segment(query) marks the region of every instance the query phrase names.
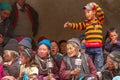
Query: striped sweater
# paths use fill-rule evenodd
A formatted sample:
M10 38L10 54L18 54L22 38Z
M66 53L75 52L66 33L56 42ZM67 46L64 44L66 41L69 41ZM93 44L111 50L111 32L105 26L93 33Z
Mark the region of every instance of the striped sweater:
M97 11L96 14L96 19L95 20L91 22L87 20L83 21L85 22L74 23L70 23L69 26L70 28L78 30L85 30L86 39L85 37L86 41L86 43L101 43L102 45L102 38L103 40L102 31L102 24L104 20L104 13L100 7L96 4Z

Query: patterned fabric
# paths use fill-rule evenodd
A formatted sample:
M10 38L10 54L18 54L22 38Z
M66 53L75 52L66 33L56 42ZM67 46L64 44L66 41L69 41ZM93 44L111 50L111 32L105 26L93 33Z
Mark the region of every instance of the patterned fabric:
M24 73L22 72L26 72L27 76L31 75L32 74L37 74L37 76L39 71L38 68L36 66L32 67L27 67L26 69L25 65L21 65L20 70L20 76Z
M3 79L1 78L5 76L5 73L2 65L0 63L0 80Z

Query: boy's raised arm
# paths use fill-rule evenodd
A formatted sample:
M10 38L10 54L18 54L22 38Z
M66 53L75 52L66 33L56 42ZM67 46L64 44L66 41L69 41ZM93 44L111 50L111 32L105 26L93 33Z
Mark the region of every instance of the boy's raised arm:
M100 23L101 24L103 24L104 20L104 13L100 6L99 5L95 3L96 9L96 16Z
M72 29L81 30L85 30L85 23L83 22L75 23L71 23L68 21L64 24L64 28L69 27Z

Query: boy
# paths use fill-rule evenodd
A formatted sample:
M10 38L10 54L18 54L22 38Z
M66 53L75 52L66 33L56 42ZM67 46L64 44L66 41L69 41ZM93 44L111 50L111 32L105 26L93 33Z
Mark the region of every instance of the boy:
M92 2L90 3L89 3L83 8L85 12L85 14L86 18L88 19L83 22L77 23L73 23L67 22L64 24L64 28L69 27L73 29L80 30L85 30L85 39L86 45L85 43L86 47L86 53L89 54L92 59L93 60L96 67L98 71L101 70L101 69L103 65L104 60L103 62L102 46L102 38L103 40L102 31L102 24L104 20L104 12L102 10L96 3Z

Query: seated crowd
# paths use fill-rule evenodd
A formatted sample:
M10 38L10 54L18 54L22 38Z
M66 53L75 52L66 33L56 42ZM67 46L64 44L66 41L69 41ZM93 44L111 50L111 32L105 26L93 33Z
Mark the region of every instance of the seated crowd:
M117 43L110 43L105 45L105 57L106 61L105 61L104 65L100 71L97 71L97 70L90 56L87 55L85 51L85 40L80 38L72 38L66 41L67 40L62 40L58 42L53 40L50 40L44 37L43 36L39 38L36 49L33 49L32 40L31 38L21 36L16 39L14 38L9 39L4 46L1 46L1 51L0 64L0 76L1 80L8 80L6 79L13 80L38 80L113 80L111 79L116 80L116 78L118 78L117 80L119 80L120 74L120 52L118 48L119 48L119 41L117 45ZM0 45L2 45L4 42L4 38L2 37L0 37L1 42ZM106 43L110 42L113 38L109 37ZM110 48L109 50L107 47L109 45L115 45ZM112 29L111 33L115 32L116 31ZM117 48L114 50L115 46ZM3 35L1 34L0 34L1 36ZM111 52L108 51L111 50ZM106 54L107 52L107 56Z
M99 71L95 65L95 61L93 60L100 60L98 59L92 59L94 58L88 55L89 54L86 50L86 43L85 36L83 35L79 37L66 40L60 40L58 43L57 40L51 40L43 36L41 36L38 40L38 41L34 41L32 37L28 36L20 36L16 30L16 37L12 37L14 36L11 31L10 27L7 27L9 23L7 22L10 22L6 20L10 15L10 13L12 9L9 4L3 2L1 3L0 4L0 13L1 18L0 19L0 80L120 80L120 42L118 38L118 33L116 29L114 28L110 28L107 33L104 45L103 46L103 52L102 56L104 56L104 66L99 65L102 67ZM35 36L37 31L36 28L33 32L34 37ZM7 12L9 14L2 15ZM28 5L26 5L29 9ZM18 27L19 26L15 27L18 28Z

